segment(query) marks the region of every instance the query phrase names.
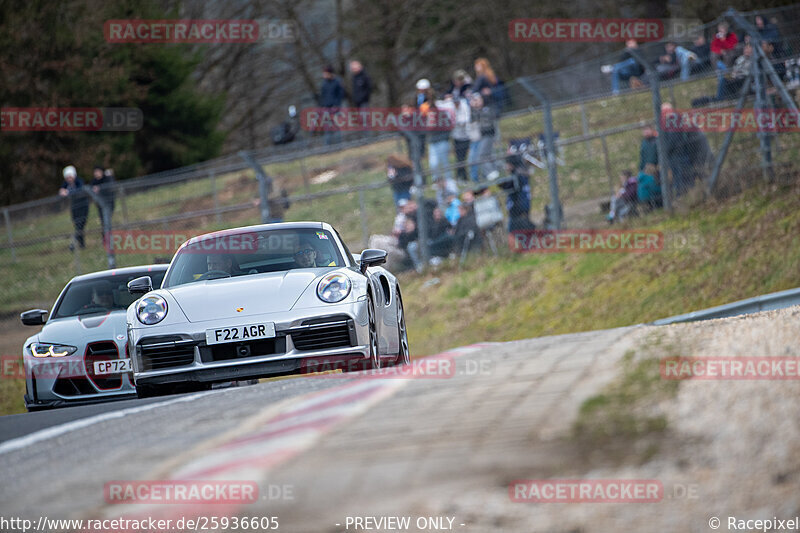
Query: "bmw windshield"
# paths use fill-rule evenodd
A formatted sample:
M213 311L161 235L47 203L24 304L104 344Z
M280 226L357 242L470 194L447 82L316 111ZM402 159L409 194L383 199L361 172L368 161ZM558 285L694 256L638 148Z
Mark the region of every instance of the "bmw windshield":
M128 282L142 276L150 276L154 287L159 287L165 274L164 270L154 271L143 270L141 272L123 275L112 275L74 282L70 283L63 295L58 302L53 314L53 318L60 318L105 313L116 310L124 310L139 297L129 294L127 286Z

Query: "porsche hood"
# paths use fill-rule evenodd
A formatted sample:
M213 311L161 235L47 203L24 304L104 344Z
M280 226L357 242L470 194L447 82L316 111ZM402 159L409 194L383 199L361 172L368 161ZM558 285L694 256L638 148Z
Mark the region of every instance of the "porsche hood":
M173 297L190 322L198 322L236 316L247 316L291 310L304 291L320 276L332 268L319 268L315 269L300 269L271 273L255 274L238 277L194 282L163 289Z

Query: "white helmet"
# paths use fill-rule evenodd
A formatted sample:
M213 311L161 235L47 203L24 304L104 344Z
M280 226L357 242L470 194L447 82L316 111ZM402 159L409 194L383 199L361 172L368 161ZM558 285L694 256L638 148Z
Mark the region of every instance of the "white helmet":
M76 177L77 177L76 167L69 165L63 169L63 177L65 178L69 176Z

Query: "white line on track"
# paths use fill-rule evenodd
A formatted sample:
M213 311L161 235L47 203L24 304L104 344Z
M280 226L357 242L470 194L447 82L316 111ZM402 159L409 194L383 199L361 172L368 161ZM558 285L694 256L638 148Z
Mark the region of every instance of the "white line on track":
M169 400L109 412L69 422L41 430L0 444L0 454L6 453L23 448L42 441L60 436L67 433L109 420L122 418L131 415L169 405L193 401L205 396L221 392L228 389L220 389L192 394Z

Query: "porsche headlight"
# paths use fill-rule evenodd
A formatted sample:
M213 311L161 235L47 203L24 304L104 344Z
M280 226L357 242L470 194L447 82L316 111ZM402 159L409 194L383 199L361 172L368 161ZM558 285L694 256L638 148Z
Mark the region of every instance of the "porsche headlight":
M136 305L136 314L139 321L146 325L151 325L156 324L164 319L167 313L167 302L160 296L156 295L153 295L142 298Z
M335 303L340 301L347 297L351 289L351 281L346 275L339 273L329 274L322 278L318 284L317 291L318 297L323 301L329 303Z
M28 346L32 356L37 358L54 357L62 357L72 355L78 348L74 346L48 343L40 343L34 342Z

